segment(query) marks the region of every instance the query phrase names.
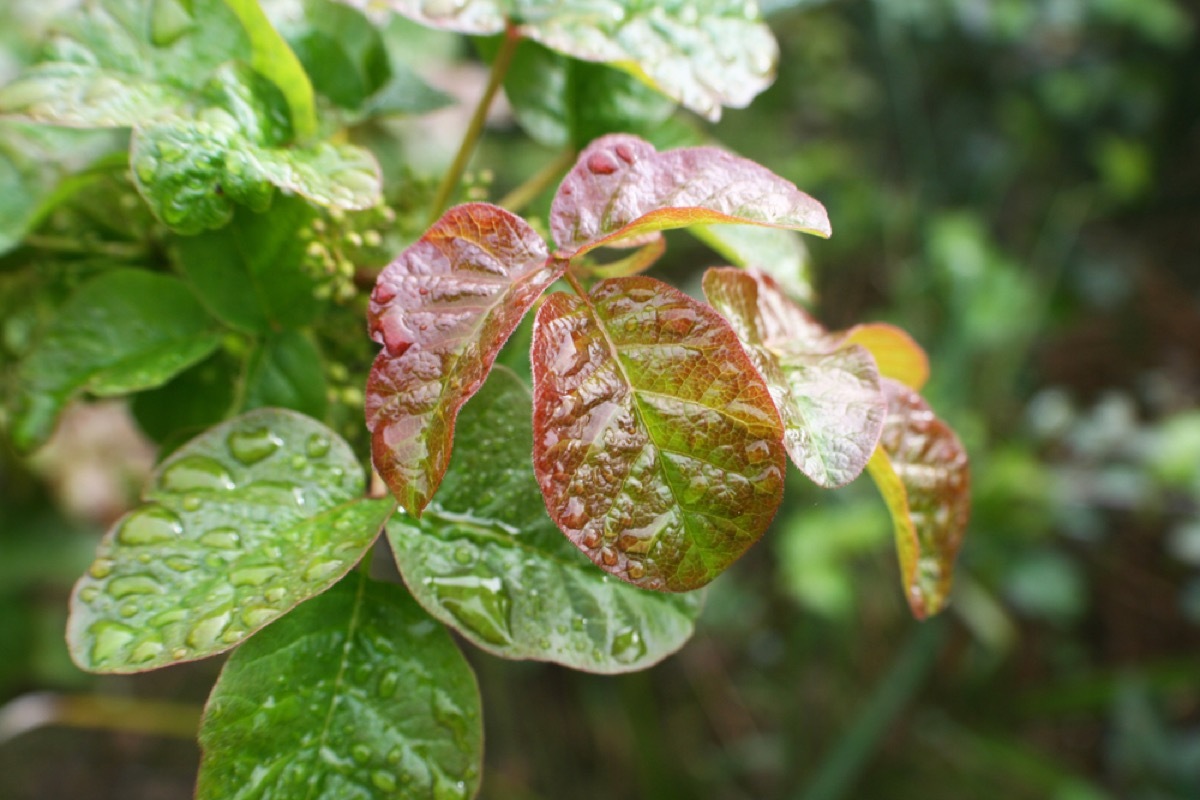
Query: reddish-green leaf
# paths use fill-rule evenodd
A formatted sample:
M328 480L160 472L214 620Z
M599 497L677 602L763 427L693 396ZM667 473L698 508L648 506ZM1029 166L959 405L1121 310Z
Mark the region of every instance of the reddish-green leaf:
M879 488L892 514L903 582L910 607L917 618L924 618L940 611L946 605L952 579L953 563L962 541L969 515L969 470L966 452L954 432L934 414L918 393L895 380L885 378L882 383L889 402L888 417L879 445L867 468Z
M366 417L371 432L374 465L407 511L418 515L435 491L449 462L455 418L463 403L480 388L500 348L544 289L561 275L566 263L549 259L543 240L521 218L489 204L477 203L454 207L381 273L371 297L368 319L372 337L385 346L372 367L367 386Z
M846 333L846 341L861 345L870 351L876 362L881 376L899 381L913 389L920 390L929 378L929 357L904 329L885 323L868 323L854 326Z
M767 528L781 499L785 466L781 421L765 385L726 322L711 309L659 281L642 276L602 280L587 297L553 294L538 311L533 346L535 472L552 519L592 561L617 577L648 588L682 592L704 585L740 556Z
M635 246L655 239L663 229L727 223L751 224L794 229L827 237L832 233L824 206L790 183L756 163L713 147L684 148L658 153L650 143L628 134L613 134L596 140L581 153L574 168L562 182L552 204L550 222L555 243L564 252L575 255L600 246Z
M872 455L884 423L886 405L874 359L867 350L825 330L786 295L771 277L753 270L718 268L707 271L702 285L709 301L730 322L754 364L762 374L784 422L787 450L794 463L817 484L827 488L844 485L859 475Z

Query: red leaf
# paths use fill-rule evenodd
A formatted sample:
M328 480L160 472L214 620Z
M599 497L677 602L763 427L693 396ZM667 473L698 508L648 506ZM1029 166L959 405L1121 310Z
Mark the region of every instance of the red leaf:
M580 154L575 167L562 182L552 204L550 220L554 241L567 257L579 254L599 246L635 246L654 240L665 229L722 223L752 224L795 229L828 237L831 232L824 206L788 182L756 163L713 147L693 147L658 153L650 143L629 134L612 134L596 140Z
M893 519L902 576L908 601L915 617L922 618L938 613L946 604L951 586L954 561L962 542L969 516L969 470L966 452L953 430L937 418L918 393L895 380L885 378L883 384L889 403L889 413L879 445L867 468L883 495Z
M767 385L784 422L784 439L789 456L801 471L823 488L842 486L861 474L877 444L886 414L886 404L874 359L862 346L846 342L846 336L831 334L788 297L771 277L758 271L727 268L709 269L702 282L707 299L730 323Z
M382 271L371 297L368 320L372 338L386 347L376 359L367 382L366 413L375 467L407 511L418 515L433 495L449 462L455 419L460 408L482 384L501 346L545 288L562 274L566 262L548 259L545 243L522 219L497 207L477 202L452 208L422 237Z
M571 540L598 565L615 576L647 588L683 591L703 586L735 560L764 533L781 499L785 466L781 421L764 383L738 343L733 331L711 308L654 279L640 276L610 279L598 283L587 297L555 293L540 308L535 324L532 362L534 382L534 466L550 515Z

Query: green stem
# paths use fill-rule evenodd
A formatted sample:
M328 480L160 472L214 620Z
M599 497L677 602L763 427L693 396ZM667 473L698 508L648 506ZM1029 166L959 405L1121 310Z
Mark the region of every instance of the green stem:
M514 213L518 212L540 195L544 189L556 180L571 167L576 157L576 152L572 146L568 146L533 175L498 201L497 205Z
M822 764L815 777L797 797L801 800L836 800L846 795L884 735L921 686L939 651L945 632L945 620L936 619L921 624L892 664L891 669L874 691L850 727L840 738Z
M517 29L510 24L506 31L502 45L493 62L487 86L476 107L454 160L443 178L431 207L428 224L432 225L444 212L455 189L459 184L468 163L482 134L488 111L510 65L521 36Z
M143 244L79 240L72 237L34 234L25 237L23 244L31 248L68 253L91 254L98 253L118 259L133 259L146 255L148 250Z
M117 731L153 736L163 736L189 739L194 738L201 716L201 707L190 704L97 695L68 695L38 691L17 697L0 708L0 744L30 731L48 726Z

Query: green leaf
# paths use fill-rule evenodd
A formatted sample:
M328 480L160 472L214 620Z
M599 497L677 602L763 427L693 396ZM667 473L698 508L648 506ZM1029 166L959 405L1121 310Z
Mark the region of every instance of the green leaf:
M856 478L866 465L879 440L887 408L876 364L869 351L858 345L844 342L844 336L830 335L797 304L790 300L770 277L762 273L731 268L715 268L707 271L702 285L709 301L730 323L753 363L763 376L784 422L784 440L791 460L810 478L825 489L841 486Z
M207 704L199 736L203 753L196 793L197 800L261 800L304 797L308 800L340 800L403 797L465 800L477 793L482 762L481 704L474 674L444 628L433 623L401 588L353 576L302 606L236 651L227 662Z
M244 28L222 0L95 0L67 18L66 33L53 42L45 60L0 91L0 111L18 113L42 122L81 127L131 127L179 111L222 63L242 57L251 47Z
M161 387L137 393L131 399L131 410L142 431L161 445L180 444L229 416L235 402L234 389L243 365L223 349L176 376Z
M802 238L793 230L747 225L698 225L687 230L726 259L727 263L741 267L757 269L773 278L788 297L802 303L812 303L815 297L809 265L809 255Z
M61 408L74 396L82 391L102 396L119 395L158 386L211 353L219 344L220 334L212 320L181 281L171 277L138 270L111 270L83 285L63 304L46 334L20 366L18 376L22 402L14 423L14 441L24 450L41 444L51 431Z
M534 42L524 40L517 50L505 78L504 88L518 122L534 138L544 144L560 147L570 144L581 148L594 139L609 133L622 132L646 135L671 115L676 104L628 73L603 65L562 56Z
M892 515L903 583L909 605L915 617L922 619L940 612L947 603L953 575L953 564L962 542L969 516L969 469L966 451L952 429L936 417L918 393L897 381L885 378L882 383L889 402L888 416L878 448L868 464L868 470L885 500Z
M646 141L630 135L615 134L598 139L580 154L576 164L561 184L551 206L550 225L555 242L565 255L576 256L602 245L629 247L643 244L660 235L661 230L707 224L740 223L794 229L827 237L831 232L824 206L785 180L753 162L712 147L689 147L659 153Z
M348 144L319 143L310 147L289 149L258 146L246 138L234 117L221 109L210 109L197 119L174 119L136 130L130 157L135 185L156 215L179 234L193 234L225 226L233 216L235 203L262 213L270 204L274 186L302 197L318 205L347 209L365 209L381 200L380 172L374 157L367 150Z
M306 141L317 134L317 120L313 87L308 75L297 56L271 24L256 0L225 0L226 4L238 17L250 39L253 68L273 82L282 92L286 99L295 133L301 141Z
M285 331L278 334L268 335L251 356L247 368L244 406L248 409L267 406L274 406L288 408L316 418L323 418L328 408L325 376L321 354L308 335L299 331Z
M700 601L699 593L672 595L646 591L606 576L577 551L546 515L529 457L532 441L530 392L512 372L499 367L463 409L457 424L458 447L436 497L420 519L398 514L388 523L387 532L398 566L415 597L433 616L455 628L477 646L506 658L545 660L588 671L610 673L644 669L675 651L691 636Z
M763 534L781 501L786 464L782 424L767 388L727 323L711 308L658 281L640 276L603 280L585 297L554 293L543 304L536 319L532 354L534 385L534 467L550 515L574 543L607 572L647 588L682 592L706 584L747 550Z
M95 561L74 588L66 638L73 658L82 669L98 672L134 672L202 658L228 649L306 599L330 587L357 562L376 537L393 504L363 499L364 473L350 447L326 427L295 412L263 408L221 424L180 448L157 468L143 496L143 504L117 522L101 540Z
M519 33L559 52L581 60L607 63L632 73L688 108L716 121L723 106L744 107L773 81L779 48L769 29L759 19L756 4L742 0L675 0L663 3L641 3L628 0L484 0L342 0L361 9L384 5L425 25L476 35L502 33L508 19L518 26Z
M488 203L471 203L452 208L416 242L381 272L371 296L368 317L371 338L385 346L375 361L367 382L366 411L375 466L405 510L418 515L435 492L449 461L456 415L463 404L483 383L501 347L542 292L563 273L566 263L549 259L544 242L523 219Z
M279 197L266 214L240 208L228 226L218 231L180 238L177 243L180 266L202 302L214 315L230 326L251 333L302 327L311 323L321 311L322 305L315 296L318 281L305 267L305 257L315 213L309 204L298 198Z

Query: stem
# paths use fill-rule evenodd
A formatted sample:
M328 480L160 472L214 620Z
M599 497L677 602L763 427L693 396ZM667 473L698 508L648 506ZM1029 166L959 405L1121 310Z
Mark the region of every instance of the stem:
M49 692L36 692L17 697L0 708L0 743L4 743L24 733L47 726L59 726L84 729L94 729L190 739L194 737L201 717L201 707L189 704L98 695L66 695Z
M503 197L497 204L509 211L516 213L538 197L545 188L571 167L576 157L574 146L568 146L528 179Z
M487 86L476 107L454 160L444 176L430 209L429 226L437 221L448 205L450 197L460 182L467 165L482 134L488 111L510 65L521 36L516 27L510 24L507 28L502 45L493 62Z
M577 278L572 272L569 266L563 275L564 278L575 292L578 295L586 301L588 294Z
M83 241L65 236L41 235L34 234L25 237L23 244L32 248L68 253L93 254L98 253L120 259L130 259L145 255L148 251L144 245L132 243Z
M888 673L877 686L850 727L840 738L806 789L796 796L801 800L834 800L846 796L864 766L899 714L903 711L922 684L938 653L945 634L945 622L940 619L921 624L894 661Z

